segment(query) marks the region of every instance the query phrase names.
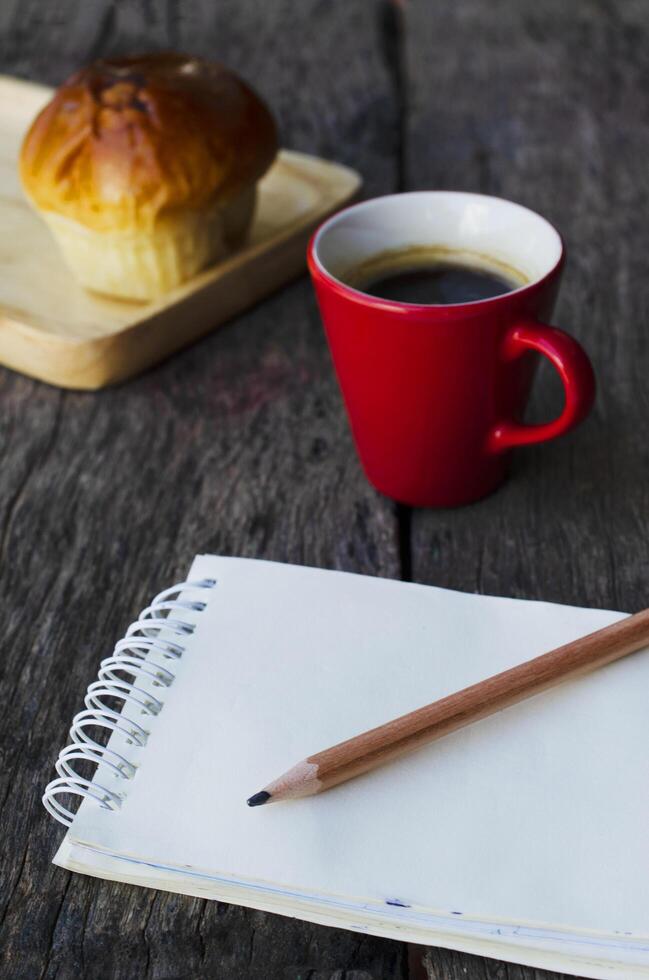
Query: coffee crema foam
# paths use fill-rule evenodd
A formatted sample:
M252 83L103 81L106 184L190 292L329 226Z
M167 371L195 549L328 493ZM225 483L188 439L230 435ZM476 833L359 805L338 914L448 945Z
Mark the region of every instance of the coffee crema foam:
M459 249L438 245L412 245L404 248L385 250L369 257L361 262L342 268L335 274L337 278L351 287L371 294L371 284L395 275L444 268L463 268L469 271L482 272L506 281L509 292L529 284L530 280L526 275L512 265L485 253L464 249Z

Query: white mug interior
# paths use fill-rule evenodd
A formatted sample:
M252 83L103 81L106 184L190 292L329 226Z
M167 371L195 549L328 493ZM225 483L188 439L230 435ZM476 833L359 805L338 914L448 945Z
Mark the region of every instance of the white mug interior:
M483 258L485 266L493 263L508 267L518 273L521 289L542 279L557 266L561 259L563 248L560 235L547 220L527 208L500 198L471 193L442 191L421 191L396 194L361 202L331 217L320 228L314 240L313 254L316 264L328 275L343 282L346 272L384 252L392 252L424 246L438 248Z

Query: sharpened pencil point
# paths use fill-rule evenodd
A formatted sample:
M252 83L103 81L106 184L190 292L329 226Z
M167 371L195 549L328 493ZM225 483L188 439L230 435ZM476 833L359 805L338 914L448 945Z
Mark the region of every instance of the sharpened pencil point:
M259 806L264 804L271 798L271 794L265 791L260 791L252 796L247 800L247 804L251 807Z

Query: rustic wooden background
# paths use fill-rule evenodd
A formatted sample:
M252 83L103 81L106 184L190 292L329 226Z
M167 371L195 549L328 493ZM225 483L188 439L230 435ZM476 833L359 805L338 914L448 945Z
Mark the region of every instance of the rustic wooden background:
M264 93L279 119L285 146L341 160L363 172L368 196L405 188L455 188L502 194L541 211L561 227L571 254L557 316L590 350L600 383L597 407L587 424L562 442L518 453L508 485L485 502L456 511L411 512L382 499L366 484L354 455L308 282L300 281L192 348L131 383L97 394L63 392L0 369L0 634L3 646L0 703L0 971L4 978L239 978L257 980L495 980L547 980L556 975L434 949L425 950L222 905L72 876L49 863L62 831L41 809L40 795L96 663L152 594L183 576L195 551L263 557L409 579L464 589L635 610L647 605L649 484L648 396L649 358L647 248L649 241L649 9L643 0L615 4L591 0L434 0L398 4L382 0L122 0L4 0L0 6L0 71L57 84L74 67L104 53L172 47L219 58L244 74ZM539 378L533 412L540 418L558 410L559 393L549 371Z

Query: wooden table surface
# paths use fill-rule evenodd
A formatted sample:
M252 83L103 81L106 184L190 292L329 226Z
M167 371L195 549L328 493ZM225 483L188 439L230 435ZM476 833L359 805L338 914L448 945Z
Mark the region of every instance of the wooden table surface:
M539 210L561 228L570 253L556 320L577 335L593 357L599 381L597 408L580 430L554 444L518 452L508 484L485 502L454 511L410 511L378 496L363 478L351 443L309 283L299 281L200 343L129 384L94 394L59 391L0 368L0 634L3 646L0 703L0 957L2 978L251 978L257 980L363 980L389 978L548 980L556 975L437 949L425 950L220 904L73 876L49 863L63 831L44 812L39 797L98 662L154 592L183 577L196 551L253 556L408 579L473 591L633 610L648 605L649 442L647 438L649 359L647 247L649 243L649 7L641 0L617 4L588 0L438 0L393 4L376 0L188 0L58 0L5 0L0 10L0 71L52 83L99 54L173 47L222 59L250 79L268 99L280 122L284 146L337 159L363 172L367 196L411 188L454 188L504 195ZM558 384L547 370L537 383L532 416L549 418L560 406Z

